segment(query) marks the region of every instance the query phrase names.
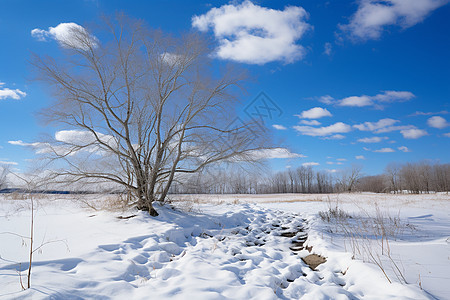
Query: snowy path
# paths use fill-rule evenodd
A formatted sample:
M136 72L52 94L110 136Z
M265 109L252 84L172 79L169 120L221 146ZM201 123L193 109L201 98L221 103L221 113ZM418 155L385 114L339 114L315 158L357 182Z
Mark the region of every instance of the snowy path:
M160 216L154 219L142 213L130 219L120 220L107 214L89 215L84 211L73 212L65 218L77 218L83 222L76 222L77 227L68 227L63 231L69 240L78 239L76 243L86 243L81 248L58 259L48 259L53 253L47 253L42 257L37 256L33 265L32 290L20 292L17 265L0 260L0 283L7 288L0 292L0 299L20 298L85 299L89 298L104 299L184 299L188 296L193 299L369 299L391 298L412 299L427 298L420 291L398 284L388 285L377 270L360 262L352 261L348 254L329 252L321 245L319 254L327 257L327 261L313 270L300 259L315 252L315 244L319 239L317 233L312 232L313 240L309 236L308 221L302 216L289 212L266 209L255 205L221 206L204 205L204 213L192 214L160 207ZM48 208L45 215L48 220L55 216ZM106 224L96 227L91 226L97 222ZM80 230L86 231L83 237L78 235ZM22 262L21 269L25 269L28 265Z

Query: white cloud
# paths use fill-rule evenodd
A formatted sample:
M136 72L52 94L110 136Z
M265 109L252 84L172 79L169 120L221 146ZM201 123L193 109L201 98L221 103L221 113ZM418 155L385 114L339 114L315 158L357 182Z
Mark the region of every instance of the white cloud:
M324 51L323 53L329 56L332 54L332 47L331 43L327 42L324 45Z
M104 146L99 144L96 140L94 134L88 131L72 130L63 130L55 133L55 141L60 143L52 145L46 142L41 142L27 143L20 140L12 141L8 141L8 144L33 148L35 152L39 154L52 153L59 155L74 155L80 152L88 152L103 155L109 150ZM98 139L112 148L117 148L117 142L113 136L108 135L96 132Z
M336 102L334 98L333 97L329 95L324 95L326 96L322 96L318 98L318 101L323 103L326 104L334 104Z
M450 133L445 133L443 134L445 137L449 137L450 139Z
M322 124L319 121L315 120L301 120L300 123L301 124L313 126L318 126Z
M437 112L427 112L417 111L414 113L408 116L426 116L440 114L448 114L449 112L445 110Z
M339 161L347 161L347 159L343 158L339 158L335 160Z
M281 125L276 124L272 125L275 129L280 130L286 130L287 128L286 127L282 125Z
M448 126L449 126L449 122L448 124L445 118L438 116L433 116L427 120L427 124L431 127L435 128L442 129Z
M325 140L335 140L344 139L345 137L345 136L340 134L337 134L330 136L322 138Z
M247 154L254 159L260 160L258 159L266 159L285 158L302 158L306 157L305 155L291 152L288 149L284 148L273 148L271 149L263 149L251 151L251 152Z
M410 100L416 96L412 93L408 91L382 91L384 92L373 97L373 99L382 102L404 102Z
M357 130L366 131L377 131L381 129L384 129L393 125L401 121L392 119L388 118L384 118L386 119L381 119L377 122L365 122L361 124L353 125L353 127L359 129Z
M417 139L423 136L429 135L428 134L425 130L414 128L412 129L401 130L400 132L403 136L404 138L411 139Z
M351 18L349 24L339 26L341 30L349 33L352 38L360 40L378 39L387 26L399 26L402 28L408 28L424 20L432 11L449 2L448 0L364 0L360 0L358 8L356 12Z
M395 150L391 148L381 148L383 149L374 150L374 152L383 153L388 153L395 152Z
M366 122L359 124L353 125L353 127L359 130L364 131L370 131L377 134L381 133L385 133L395 131L409 130L416 129L415 125L411 125L393 126L393 125L401 121L397 120L387 118L384 118L386 119L382 119L377 122Z
M366 151L371 151L371 149L366 147L364 147L362 148Z
M336 173L339 171L335 169L327 169L326 171L330 173Z
M230 4L209 10L206 14L192 17L192 26L203 32L212 29L215 37L219 42L216 54L219 58L252 64L263 64L274 61L281 61L285 63L291 63L303 58L306 52L303 46L296 43L311 26L303 21L309 16L302 7L288 6L282 11L258 6L247 0L239 4Z
M17 162L9 161L0 161L0 165L18 165L18 164Z
M358 142L367 143L378 143L384 140L388 139L388 137L373 137L369 138L368 137L364 138L358 139Z
M326 164L331 165L335 164L334 163L334 162L327 161Z
M18 89L14 89L14 90L4 87L3 88L4 84L3 82L0 82L0 100L3 100L9 98L16 100L20 100L22 98L26 96L26 93Z
M345 133L351 131L351 126L341 122L338 122L334 124L329 126L323 127L300 126L294 126L293 128L297 131L301 133L302 135L315 136L327 136L332 135L338 133Z
M80 49L87 49L91 46L92 47L97 47L99 41L93 36L88 33L85 28L75 23L61 23L54 27L49 27L48 30L45 30L37 28L32 30L31 33L32 37L33 37L39 41L46 41L49 39L53 39L57 41L62 47L66 47Z
M415 97L415 95L408 91L384 91L374 96L361 95L363 96L353 96L344 98L340 100L335 101L339 106L360 107L370 106L374 106L377 108L382 108L381 102L382 103L403 102L408 101Z
M366 159L365 156L361 155L359 155L354 157L358 160L365 160Z
M306 167L315 166L321 165L319 163L315 162L305 162L307 163L303 163L302 166Z
M362 95L364 96L353 96L345 98L340 101L338 105L343 106L350 106L357 107L370 106L374 104L373 100L368 96Z
M33 146L33 143L26 143L21 140L17 140L15 141L8 141L8 143L12 145L25 146Z
M411 150L405 146L401 146L397 148L399 151L406 152L411 152Z
M312 119L316 119L324 117L331 117L332 115L328 110L320 107L314 107L314 108L301 112L301 114L299 115L295 115L298 116L300 118Z

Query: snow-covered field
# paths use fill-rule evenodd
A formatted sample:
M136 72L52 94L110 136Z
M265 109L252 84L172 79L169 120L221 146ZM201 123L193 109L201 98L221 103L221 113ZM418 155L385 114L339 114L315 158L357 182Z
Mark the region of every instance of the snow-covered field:
M52 196L36 199L34 248L42 247L34 253L32 268L31 289L22 291L20 280L25 286L28 263L29 240L19 236L30 236L30 200L16 200L4 195L0 199L0 299L173 299L293 299L450 299L450 196L443 194L417 195L385 195L363 194L319 195L196 195L174 196L173 209L168 206L156 206L160 216L153 218L140 211L95 210L72 196ZM351 243L336 222L326 223L317 214L337 205L350 214L349 223L356 224L380 211L401 221L394 239L389 240L390 259L380 254L379 240L363 241L373 243L373 252L354 255ZM113 196L89 195L80 198L106 207ZM312 269L302 259L313 254L325 258L326 262ZM364 258L368 253L380 258L384 272L394 283L389 283L381 268ZM408 284L402 284L393 263L397 265Z

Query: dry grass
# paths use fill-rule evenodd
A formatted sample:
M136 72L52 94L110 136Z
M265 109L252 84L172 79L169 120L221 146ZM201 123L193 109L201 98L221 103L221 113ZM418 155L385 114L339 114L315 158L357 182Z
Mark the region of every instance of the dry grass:
M319 215L324 222L328 223L328 230L333 233L343 234L345 238L344 243L345 248L349 247L354 257L377 265L383 273L388 281L392 282L386 268L390 268L397 278L400 283L407 283L401 267L401 261L393 256L390 245L390 242L397 239L406 229L413 230L408 224L403 222L400 217L400 211L395 215L390 214L386 211L380 209L376 202L374 204L374 213L370 213L366 210L360 207L360 213L356 215L351 215L341 208L338 201L334 203L329 202L328 210L319 212Z

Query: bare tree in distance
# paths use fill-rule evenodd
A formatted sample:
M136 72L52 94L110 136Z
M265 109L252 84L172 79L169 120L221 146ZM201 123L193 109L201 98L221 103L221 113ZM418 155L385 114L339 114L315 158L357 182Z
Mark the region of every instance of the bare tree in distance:
M124 188L133 196L139 209L146 210L154 217L158 214L151 203L165 199L172 184L180 174L193 174L210 165L224 162L251 161L253 152L264 147L265 141L255 123L242 124L237 127L230 126L234 118L233 105L237 99L234 95L240 88L244 74L228 68L219 75L213 71L209 61L210 51L206 42L197 34L189 33L174 38L157 31L150 30L140 21L119 15L112 20L105 19L104 30L98 38L83 28L72 28L69 38L59 42L64 50L62 57L55 58L33 55L32 64L38 72L37 79L43 81L52 89L55 102L43 112L44 119L61 129L49 142L39 144L39 152L52 162L55 181L69 179L74 182L111 182Z
M339 190L346 192L350 192L354 191L355 188L358 181L361 177L361 173L362 167L363 166L354 164L349 168L342 171L340 175L337 179L337 183Z

